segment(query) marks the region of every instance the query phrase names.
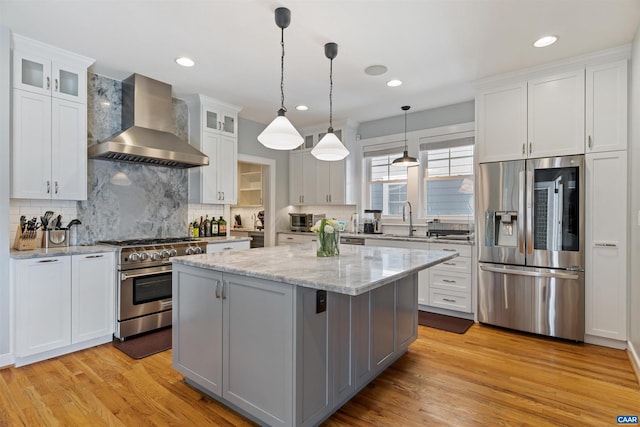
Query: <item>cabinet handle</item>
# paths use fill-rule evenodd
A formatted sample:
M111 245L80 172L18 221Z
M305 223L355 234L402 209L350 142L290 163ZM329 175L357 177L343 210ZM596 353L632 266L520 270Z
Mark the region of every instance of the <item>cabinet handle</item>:
M332 202L332 198L330 193L329 196L329 202Z
M218 121L218 130L221 130L222 128L222 122L220 121Z
M529 154L532 154L532 142L530 142L529 145Z
M443 301L455 303L456 301L455 299L443 298Z
M86 259L95 258L101 258L105 255L89 255L85 257Z
M522 155L524 156L526 154L525 147L527 145L523 143L522 146Z
M48 179L47 184L47 194L50 194L51 186L50 187L50 182Z
M220 297L220 280L217 280L216 282L216 286L215 295L218 300Z
M59 262L59 259L47 259L38 261L36 262L40 263L46 263Z
M50 88L50 77L47 76L46 79L46 89L49 90Z
M588 148L591 149L592 147L592 138L590 134L588 137Z
M455 280L443 279L443 282L448 283L456 283L456 281Z
M56 79L58 78L54 79L55 83L55 91L58 92L58 79Z
M59 184L58 186L58 181L55 181L55 194L58 194Z
M617 244L615 243L602 242L598 242L594 244L597 247L617 247Z
M234 249L231 247L226 247L222 249L224 250L222 251L226 251Z
M225 192L222 192L222 200L225 200Z
M225 282L223 281L221 281L221 288L222 290L221 295L223 300L226 299L225 290Z
M442 248L442 251L453 252L457 252L457 250L455 249L446 248Z
M444 262L441 264L446 265L454 266L458 264L455 263L449 262Z
M285 239L289 240L293 240L293 238L292 237L288 237Z

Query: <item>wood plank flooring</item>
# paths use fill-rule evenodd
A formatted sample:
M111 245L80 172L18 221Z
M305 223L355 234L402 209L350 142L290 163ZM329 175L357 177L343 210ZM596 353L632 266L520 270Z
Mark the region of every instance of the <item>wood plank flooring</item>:
M405 355L325 422L324 426L446 426L546 425L589 426L616 425L616 415L640 415L640 390L626 352L585 344L576 344L527 335L476 324L463 336L420 326L418 339ZM139 360L134 360L107 344L101 346L20 368L0 369L0 426L231 426L254 425L246 419L186 385L179 374L171 368L171 350Z

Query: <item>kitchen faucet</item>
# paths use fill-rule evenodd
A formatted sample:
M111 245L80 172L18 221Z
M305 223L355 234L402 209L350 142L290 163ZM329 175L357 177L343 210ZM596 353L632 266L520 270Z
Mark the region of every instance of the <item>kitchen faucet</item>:
M409 228L409 232L408 236L413 238L413 233L415 230L413 229L412 212L412 208L411 203L407 200L403 206L403 212L402 216L403 222L406 222L405 215L405 207L408 203L409 209L409 223L410 221Z

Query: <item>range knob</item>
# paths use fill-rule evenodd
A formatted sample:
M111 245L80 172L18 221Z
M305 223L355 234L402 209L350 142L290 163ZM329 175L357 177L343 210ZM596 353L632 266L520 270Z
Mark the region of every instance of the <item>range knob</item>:
M194 252L192 247L188 247L185 252L186 255L192 255Z
M196 254L201 254L202 252L202 251L201 247L197 246L199 247L195 247L194 252Z
M149 257L148 253L144 252L143 252L139 254L140 258L141 261L145 261Z
M152 261L156 261L160 259L161 258L161 254L157 252L151 255L151 259Z
M140 259L140 255L139 254L134 252L129 255L129 260L132 261L138 261Z
M170 252L167 250L163 250L161 253L161 257L163 258L167 258L170 257Z
M169 257L177 256L178 253L176 249L171 249L169 252Z

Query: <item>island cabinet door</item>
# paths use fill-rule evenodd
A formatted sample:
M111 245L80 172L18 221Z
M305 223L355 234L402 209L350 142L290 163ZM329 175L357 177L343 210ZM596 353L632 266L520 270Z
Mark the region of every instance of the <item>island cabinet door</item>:
M384 369L389 358L393 357L396 349L395 330L396 326L395 311L395 284L390 284L378 288L371 291L371 346L373 371L376 373Z
M194 382L214 394L222 396L222 319L223 301L221 293L222 274L218 272L191 268L175 264L173 276L173 326L172 331L173 337L173 367Z
M293 350L294 321L293 286L286 284L248 277L225 273L223 296L224 303L223 366L223 395L224 399L251 414L270 426L284 426L293 425L293 387L294 377Z
M359 388L368 382L372 375L371 350L371 312L370 308L371 300L371 292L370 292L353 297L352 306L353 312L352 325L354 332L353 345L356 382L356 387Z
M396 289L396 350L401 351L407 348L417 337L417 290L418 274L413 274L397 281L395 285Z

